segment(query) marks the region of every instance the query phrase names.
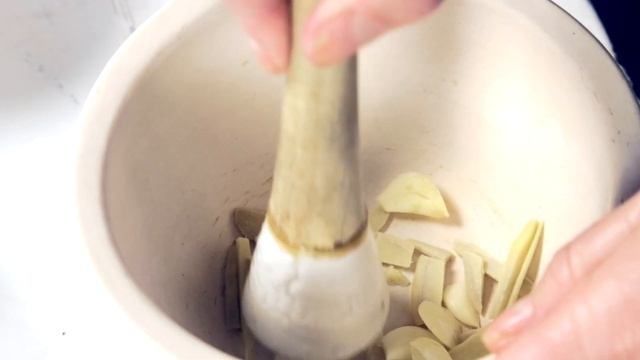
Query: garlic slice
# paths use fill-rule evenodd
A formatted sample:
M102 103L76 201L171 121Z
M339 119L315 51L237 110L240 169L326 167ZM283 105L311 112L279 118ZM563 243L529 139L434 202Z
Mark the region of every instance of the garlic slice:
M459 321L468 326L477 328L480 324L480 317L478 312L474 308L468 295L465 283L461 282L453 283L447 286L444 291L444 302L445 306Z
M427 301L423 301L419 307L419 314L427 327L435 336L438 340L448 348L452 348L457 344L462 331L462 326L451 312L438 304Z
M438 342L428 338L424 337L415 340L410 343L411 353L411 360L451 360L451 357L445 348Z
M369 214L368 220L370 229L375 232L381 231L387 223L389 219L390 214L383 209L378 205L371 210Z
M413 254L415 247L414 245L406 241L404 241L391 235L383 233L377 233L376 238L379 259L383 263L404 268L408 268L412 265Z
M503 269L503 265L499 262L493 258L484 251L474 244L469 243L461 241L456 241L454 244L454 250L459 256L460 253L465 251L474 253L482 257L485 263L485 271L488 276L497 281L499 281L502 274Z
M389 266L384 266L384 274L388 285L405 287L410 285L410 281L403 272L393 267Z
M422 242L417 240L413 240L405 240L410 242L415 245L415 250L425 255L443 260L446 262L454 255L452 253L444 249L439 248Z
M464 264L465 281L467 294L475 310L480 314L482 313L482 304L484 284L484 277L485 273L484 268L484 260L478 255L472 252L462 251L460 255Z
M436 304L441 304L443 299L444 284L446 268L446 264L443 260L422 255L420 255L417 261L411 291L411 306L413 318L417 326L423 323L423 321L418 310L421 303L426 300Z
M385 211L391 213L400 213L421 215L436 219L441 219L448 218L449 214L443 198L439 190L433 182L427 176L413 172L408 172L397 176L385 189L378 197L378 202Z
M521 279L521 274L524 270L525 276L528 269L523 269L524 266L528 267L527 262L531 260L532 256L529 256L532 248L535 249L541 235L541 223L534 221L530 221L525 227L514 242L513 242L500 280L497 287L489 303L489 307L486 314L487 318L494 319L506 308L513 299L514 288L517 288L518 293L524 278Z
M521 294L521 290L531 266L533 260L536 255L536 252L542 248L538 246L541 239L544 228L544 224L539 223L528 250L525 258L522 265L519 273L514 283L511 293L507 302L507 308L513 304L519 299Z
M425 328L414 326L404 326L393 330L384 335L381 340L385 355L385 360L403 360L410 359L411 357L410 343L416 339L426 337L435 340L435 336Z
M450 349L449 353L452 359L453 360L475 360L480 358L489 354L489 352L484 345L482 341L482 336L484 332L484 328L480 330L458 345Z

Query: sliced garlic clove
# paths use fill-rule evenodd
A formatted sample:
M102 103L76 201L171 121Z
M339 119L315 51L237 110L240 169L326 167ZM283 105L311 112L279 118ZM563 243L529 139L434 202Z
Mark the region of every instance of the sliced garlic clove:
M526 256L521 267L520 272L517 277L514 283L511 293L507 302L507 307L511 306L514 303L520 298L522 288L531 265L534 258L537 254L538 250L542 250L540 246L538 246L542 237L544 226L542 223L539 223L534 234Z
M464 264L465 283L466 285L467 294L475 310L480 314L482 313L482 304L484 284L484 277L485 273L484 268L484 260L478 255L472 252L462 251L460 255Z
M422 255L420 255L417 261L411 291L411 304L412 314L416 325L422 324L423 322L418 310L421 303L426 300L437 304L441 304L443 299L444 284L446 269L446 264L443 260Z
M418 308L419 314L426 326L435 336L438 340L448 348L452 348L458 343L459 337L462 331L462 326L451 312L438 304L427 301L423 301Z
M544 237L544 223L541 222L539 237L537 240L537 244L535 248L533 258L532 258L519 293L518 297L521 298L527 295L532 291L534 287L539 273L542 256L543 243Z
M382 230L389 220L390 214L383 209L378 205L371 210L368 218L369 226L373 232L377 232Z
M475 360L483 357L489 354L489 352L484 345L482 341L482 336L484 332L484 329L482 329L477 332L458 345L450 349L449 353L452 359L453 360Z
M406 241L404 241L391 235L382 233L377 233L376 238L376 242L378 251L378 255L381 262L390 265L392 265L404 268L408 268L411 266L415 247L414 245Z
M467 292L465 283L461 282L457 282L447 286L444 291L444 302L445 306L459 321L468 326L477 328L480 324L480 316L473 306Z
M444 249L439 248L422 242L417 240L405 240L410 242L415 245L415 250L427 256L437 258L443 260L446 262L454 255L452 253Z
M237 330L241 328L241 321L240 298L239 288L238 261L237 248L234 243L229 248L227 252L224 270L224 296L225 318L225 327L229 330Z
M480 248L473 244L461 241L456 241L454 244L454 250L459 256L461 252L469 252L474 253L482 257L485 263L485 271L488 276L497 281L499 281L503 271L503 265L499 262L493 258Z
M486 315L490 319L495 319L507 306L512 297L514 288L529 254L536 237L540 223L536 221L531 221L525 227L511 246L507 260L504 267L503 274L491 299Z
M400 286L405 287L410 285L410 281L404 273L396 268L392 267L385 266L384 271L385 277L388 285L395 286Z
M414 326L406 326L397 328L389 332L382 337L382 346L384 350L386 360L403 360L410 359L411 357L410 343L419 338L429 338L433 340L436 339L434 335L425 328Z
M418 173L410 172L399 175L393 180L378 197L378 202L385 211L391 213L400 213L421 215L436 219L441 219L448 218L449 214L443 198L439 190L431 180L426 176Z
M479 331L482 329L480 328L473 328L463 327L463 330L460 337L460 343L464 342L465 341L470 337L474 335Z
M415 340L410 343L411 353L411 360L451 360L451 357L445 348L438 342L428 338L424 337Z
M242 236L253 241L257 239L266 215L266 211L265 210L249 208L236 208L233 212L233 223L235 227Z

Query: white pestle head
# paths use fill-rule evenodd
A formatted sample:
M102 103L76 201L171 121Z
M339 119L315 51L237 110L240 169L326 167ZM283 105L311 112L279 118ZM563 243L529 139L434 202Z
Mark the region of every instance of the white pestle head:
M343 359L351 357L364 350L380 336L389 311L389 293L371 234L366 230L365 238L333 254L294 252L275 238L270 227L266 221L258 238L242 300L243 317L253 333L263 344L282 355L298 359Z

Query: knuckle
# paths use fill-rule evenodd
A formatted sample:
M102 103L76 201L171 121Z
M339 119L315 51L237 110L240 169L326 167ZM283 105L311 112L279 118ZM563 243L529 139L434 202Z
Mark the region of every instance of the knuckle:
M571 242L566 245L559 251L553 257L550 268L550 274L558 283L567 284L571 284L579 278L580 268L575 252L576 253L575 242Z

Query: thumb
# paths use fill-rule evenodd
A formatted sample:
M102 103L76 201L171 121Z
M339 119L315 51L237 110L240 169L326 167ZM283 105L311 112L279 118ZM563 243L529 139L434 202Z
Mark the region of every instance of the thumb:
M355 53L360 46L389 30L412 22L431 12L440 2L440 0L405 0L401 1L391 0L325 0L318 7L307 23L303 40L303 46L308 56L319 65L326 65L335 63Z
M548 312L536 321L532 322L539 312L534 301L529 304L531 314L523 332L504 348L497 350L497 359L518 359L522 360L555 359L637 359L640 352L640 329L637 325L640 319L640 265L637 260L637 255L640 251L640 227L624 238L622 245L588 277L583 279ZM566 291L559 287L558 292Z
M613 253L617 251L620 245L640 227L640 192L624 204L592 227L566 246L555 255L544 277L531 295L509 309L495 321L485 334L485 341L491 350L498 351L507 346L519 336L524 330L545 318L548 313L552 312L575 287L591 277L594 271L610 258Z

